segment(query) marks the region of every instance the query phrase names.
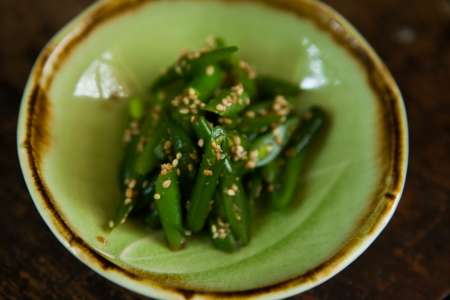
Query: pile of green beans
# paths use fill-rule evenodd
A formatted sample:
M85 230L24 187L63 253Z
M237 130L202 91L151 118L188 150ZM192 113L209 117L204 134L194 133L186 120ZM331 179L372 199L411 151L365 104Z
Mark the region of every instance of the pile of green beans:
M324 112L319 107L313 107L300 115L293 107L301 90L297 86L281 79L258 75L248 63L236 57L237 47L228 47L220 38L210 38L204 48L197 51L183 53L174 65L165 70L151 85L148 99L132 98L129 103L129 125L124 134L124 156L120 169L119 183L123 197L119 202L115 217L108 223L111 229L126 222L129 217L141 218L149 228L163 229L169 247L174 250L182 248L191 234L204 232L210 236L214 246L222 251L232 252L249 243L251 235L251 221L257 204L279 210L287 208L294 198L299 177L311 144L324 126L326 120Z

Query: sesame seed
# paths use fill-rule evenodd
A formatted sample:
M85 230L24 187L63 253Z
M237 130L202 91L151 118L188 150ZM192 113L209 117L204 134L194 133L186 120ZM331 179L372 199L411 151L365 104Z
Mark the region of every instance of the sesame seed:
M114 221L110 220L108 223L109 228L113 228L115 224L114 225Z
M129 188L128 188L125 193L125 196L128 198L132 198L134 197L134 193L133 189Z
M170 187L172 182L171 181L170 179L166 180L165 180L162 185L164 189L165 188L166 189Z
M172 166L175 167L177 167L179 163L179 160L178 159L174 159L172 162Z
M133 189L135 188L137 184L137 180L135 179L133 179L129 181L128 184L128 188Z
M236 192L239 190L238 186L236 184L232 184L231 189Z
M228 189L226 192L227 195L230 196L235 196L236 194L236 192L232 189Z
M253 161L248 161L246 164L246 168L251 169L255 168L256 167L256 163Z
M226 107L222 104L217 104L216 106L216 110L220 112L224 112L226 109Z
M183 108L179 110L179 113L182 114L188 114L189 112L190 111L186 108Z
M187 236L191 236L192 234L192 232L188 230L185 230L185 235Z
M211 76L215 73L215 69L213 65L209 65L206 69L206 74L209 76Z
M191 172L193 171L193 165L192 164L188 164L188 171Z
M205 169L203 173L205 176L213 176L213 171L208 169Z
M153 198L156 200L159 200L161 197L159 193L155 193Z
M197 144L198 144L199 147L203 147L204 145L204 140L203 139L199 139Z
M255 118L256 115L254 111L247 111L245 115L250 118Z
M182 157L182 153L178 152L176 155L176 159L180 160Z
M176 171L177 176L180 176L181 174L181 172L179 168L177 168Z
M125 205L128 205L132 203L134 201L130 198L126 198L124 202Z

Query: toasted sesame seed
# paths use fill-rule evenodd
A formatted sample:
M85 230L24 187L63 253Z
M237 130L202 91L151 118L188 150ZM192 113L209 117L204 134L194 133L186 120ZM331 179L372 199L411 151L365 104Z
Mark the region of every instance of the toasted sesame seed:
M156 200L159 200L161 197L162 196L158 193L155 193L153 198Z
M128 185L127 183L128 188L133 189L135 188L137 184L137 180L135 179L131 179L128 183Z
M256 163L255 162L250 160L250 162L249 160L246 164L246 168L251 169L255 168L256 167Z
M176 159L180 160L182 157L182 153L180 152L179 151L176 155Z
M134 196L134 190L130 188L128 188L127 190L126 188L125 196L128 198L133 198Z
M168 188L171 186L172 181L169 179L167 180L165 180L162 184L163 188L167 189Z
M183 108L179 110L179 113L182 114L188 114L189 113L189 109L185 108Z
M228 189L227 191L226 189L226 194L229 196L235 196L236 194L236 192L232 189Z
M239 189L237 185L236 184L232 184L231 189L236 192L240 190Z
M216 106L216 110L220 112L224 112L226 109L226 107L222 104L217 104Z
M188 164L188 171L191 172L193 171L193 165L192 164Z
M128 205L132 203L134 201L132 199L127 197L124 202L125 205Z
M254 111L247 111L245 115L250 118L255 118L256 114Z
M177 176L180 176L181 174L181 172L179 168L177 168L176 171Z
M163 147L165 150L169 150L171 148L172 144L170 140L168 140L164 143Z
M198 144L199 147L203 147L204 145L204 140L203 139L199 139L197 144Z
M177 167L179 163L179 160L178 159L174 159L172 162L172 166L175 167Z
M215 69L213 65L209 65L206 69L206 74L209 76L211 76L215 73Z
M213 171L208 169L205 169L203 173L205 176L213 176Z
M108 223L108 227L111 228L113 228L115 224L114 225L114 221L110 220Z

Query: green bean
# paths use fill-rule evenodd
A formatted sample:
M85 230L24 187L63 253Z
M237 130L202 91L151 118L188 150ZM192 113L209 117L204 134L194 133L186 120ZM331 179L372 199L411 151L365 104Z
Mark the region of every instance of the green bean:
M145 107L143 102L141 98L137 97L134 97L130 99L129 104L129 115L132 120L140 120L144 115L144 111Z
M287 207L292 200L298 184L298 178L304 164L306 153L313 140L318 134L325 122L325 114L321 109L314 107L305 114L301 126L296 131L287 151L289 158L288 162L285 167L283 179L278 182L277 190L272 194L271 199L272 206L277 209L282 209Z
M167 126L166 118L162 112L160 106L156 106L153 110L153 112L148 115L144 122L144 123L140 139L137 146L137 152L134 167L135 175L143 176L154 170L154 169L160 161L155 154L155 150L165 134L164 128Z
M131 214L136 215L138 215L142 213L147 211L150 205L153 201L153 197L155 192L156 185L155 187L156 177L157 176L152 176L142 180L140 182L141 186L139 188L138 186L139 192L139 194L136 200L136 202L132 210Z
M249 240L250 214L249 211L248 200L240 178L233 173L226 172L221 179L221 188L220 190L222 194L220 198L223 203L224 212L223 221L230 225L231 231L237 240L242 245L246 245Z
M247 168L251 169L261 167L266 165L275 159L281 152L284 147L288 142L294 131L297 127L299 123L299 119L296 117L291 117L284 123L275 128L272 132L266 134L256 139L251 148L250 153L250 157L246 165Z
M224 167L224 157L223 152L221 149L225 136L224 130L216 126L212 131L212 138L206 141L204 145L205 149L197 176L192 193L187 216L187 220L188 228L194 232L201 232L212 206L212 201L215 190L218 183L218 179Z
M184 234L182 215L182 211L178 181L178 179L175 168L173 168L171 164L165 164L161 166L161 172L156 182L156 191L154 195L155 203L166 238L170 248L175 250L182 248L186 241Z
M256 77L256 73L252 67L246 62L242 60L235 59L233 62L233 68L232 72L235 79L235 84L241 83L243 86L245 91L252 100L256 96L257 90L255 79Z
M225 72L219 66L215 65L209 65L199 74L194 79L188 86L192 88L197 92L199 99L206 103L216 90L222 85L225 77Z
M288 81L268 76L258 76L256 82L258 93L258 98L263 99L267 99L275 97L279 95L282 95L289 98L296 97L300 94L301 90L298 86L293 84Z
M223 117L234 117L247 107L250 103L250 99L248 95L244 90L242 85L237 85L229 89L225 90L216 97L209 102L204 109L211 112L215 113Z
M194 122L194 129L198 138L203 140L206 141L210 140L212 135L212 130L211 126L204 116L201 116L198 120Z
M152 90L156 90L176 80L190 78L199 73L210 65L214 65L219 63L224 60L228 59L232 54L239 50L237 47L225 47L221 48L217 48L207 52L201 53L191 53L191 57L188 55L181 57L177 63L166 71L159 77L155 81L152 86Z
M233 233L231 232L229 224L223 222L225 214L220 195L216 195L214 203L213 215L209 219L209 232L213 245L218 249L227 252L233 252L237 250L239 246Z
M183 179L193 179L195 176L198 155L197 150L191 139L185 131L178 125L174 122L168 122L168 130L169 136L171 143L172 148L175 154L176 164L179 168Z
M149 228L154 229L160 229L161 227L161 222L160 217L158 211L155 206L154 203L151 203L151 205L150 212L147 213L144 219L144 222Z

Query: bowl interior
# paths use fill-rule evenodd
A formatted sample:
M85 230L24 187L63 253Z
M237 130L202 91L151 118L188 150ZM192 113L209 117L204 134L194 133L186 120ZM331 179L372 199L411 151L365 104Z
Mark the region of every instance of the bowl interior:
M47 119L45 123L47 142L40 155L40 174L59 213L69 227L91 247L112 262L141 273L159 277L163 284L188 289L214 291L242 291L275 284L300 275L319 266L340 251L356 234L370 217L367 213L380 200L379 193L384 182L385 158L384 128L378 96L369 84L367 72L350 53L329 34L308 19L261 4L245 2L189 1L151 1L101 24L64 56L48 88L46 103ZM300 112L314 103L325 107L332 120L321 145L315 148L299 181L299 190L291 209L284 212L263 212L255 221L251 243L236 254L217 252L205 238L193 238L184 251L171 252L166 247L161 233L147 230L138 223L128 223L109 233L104 226L114 213L115 205L120 199L117 183L117 172L122 150L121 142L126 120L125 109L129 95L144 95L150 83L164 67L172 63L183 48L198 48L209 35L223 36L229 44L240 46L239 54L255 66L259 73L279 76L298 83L305 90L297 101Z

